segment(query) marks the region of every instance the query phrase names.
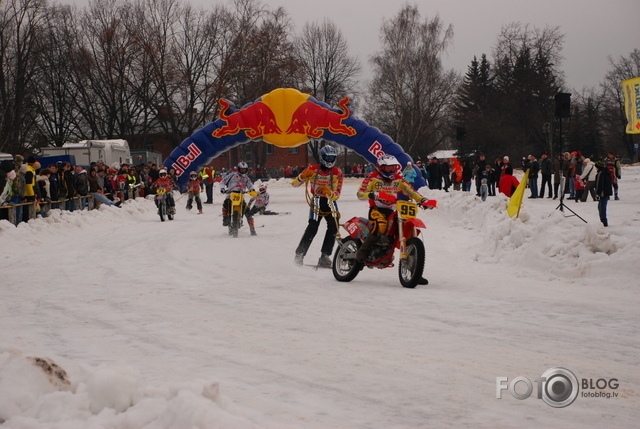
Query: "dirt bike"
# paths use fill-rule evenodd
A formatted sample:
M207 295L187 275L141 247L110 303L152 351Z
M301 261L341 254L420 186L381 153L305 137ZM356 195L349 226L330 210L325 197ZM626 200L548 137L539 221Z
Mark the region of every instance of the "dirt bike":
M169 220L173 220L173 215L172 208L168 206L167 198L169 198L165 189L159 187L156 191L155 201L158 208L158 213L162 222L164 222L166 216Z
M336 280L343 282L352 281L365 266L371 268L386 268L393 267L395 248L400 249L399 264L399 280L404 288L414 288L419 284L428 284L426 280L422 278L425 261L425 245L419 236L421 228L426 228L425 224L417 217L418 205L411 201L396 201L396 210L389 216L387 232L381 236L377 243L373 245L364 263L356 261L356 252L370 233L373 225L367 218L355 217L349 220L342 225L350 235L341 240L334 256L332 271Z
M229 192L229 198L231 205L229 227L229 235L231 235L235 238L237 238L239 229L243 226L243 219L247 210L248 210L244 197L247 194L253 197L257 196L257 191L243 192Z

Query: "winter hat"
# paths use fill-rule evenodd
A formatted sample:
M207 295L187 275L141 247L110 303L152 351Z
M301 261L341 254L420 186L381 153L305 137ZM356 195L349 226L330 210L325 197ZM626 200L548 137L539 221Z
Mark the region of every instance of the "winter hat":
M503 160L508 161L509 161L509 157L508 156L504 156L503 159Z
M602 161L599 161L595 163L595 167L598 169L604 169L605 165L606 164Z
M589 158L585 158L583 162L585 164L589 163L590 161L590 159Z
M14 162L17 162L22 163L24 160L23 156L19 155L15 155L14 158Z
M36 162L34 157L32 156L31 156L27 158L27 163L32 164Z

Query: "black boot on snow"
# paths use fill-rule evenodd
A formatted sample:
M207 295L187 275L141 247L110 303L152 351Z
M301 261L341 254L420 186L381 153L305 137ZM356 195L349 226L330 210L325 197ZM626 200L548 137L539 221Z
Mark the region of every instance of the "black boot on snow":
M330 255L324 254L322 254L318 261L318 267L323 268L331 268L332 264L330 257Z

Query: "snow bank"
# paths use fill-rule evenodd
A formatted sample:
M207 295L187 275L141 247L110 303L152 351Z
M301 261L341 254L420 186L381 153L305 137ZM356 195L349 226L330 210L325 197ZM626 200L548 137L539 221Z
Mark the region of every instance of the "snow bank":
M89 366L68 361L68 369L60 367L52 359L24 356L19 350L0 351L0 421L7 428L28 428L39 427L46 423L46 428L75 429L111 427L126 428L241 428L251 428L255 427L249 420L232 414L224 409L220 403L218 383L214 380L202 380L166 386L146 385L135 369L124 366Z

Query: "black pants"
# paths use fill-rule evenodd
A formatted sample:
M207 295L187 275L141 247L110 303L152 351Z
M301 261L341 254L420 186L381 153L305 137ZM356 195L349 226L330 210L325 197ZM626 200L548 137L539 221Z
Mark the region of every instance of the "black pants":
M335 241L335 236L338 230L337 207L332 201L331 205L326 197L314 197L314 207L311 208L309 221L306 229L296 250L296 254L305 256L312 242L318 231L321 220L324 218L327 224L327 228L321 250L322 254L331 255Z
M202 202L200 197L199 194L195 194L190 192L188 198L187 206L187 210L192 208L193 199L195 199L197 207L198 210L202 210Z
M549 186L548 187L549 192L548 194L550 198L552 195L552 193L551 174L542 174L542 179L540 191L540 198L544 197L545 191L545 185Z

